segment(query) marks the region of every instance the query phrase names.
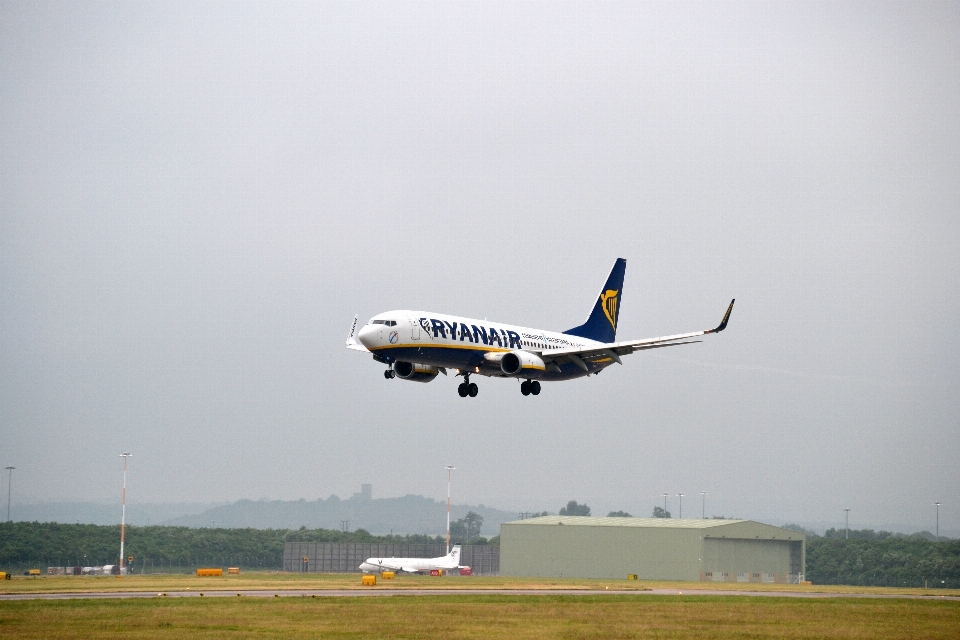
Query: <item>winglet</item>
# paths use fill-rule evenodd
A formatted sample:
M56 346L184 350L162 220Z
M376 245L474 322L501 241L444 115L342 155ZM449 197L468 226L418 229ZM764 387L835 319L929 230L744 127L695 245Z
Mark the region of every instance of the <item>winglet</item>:
M714 329L706 331L706 333L717 333L723 331L726 327L734 305L735 299L733 299L730 304L724 316L722 321L719 326Z
M363 345L357 342L356 336L358 321L358 313L354 318L349 331L346 346L350 349L361 351L368 351Z
M356 342L355 338L356 336L356 329L357 327L359 314L356 314L351 325L348 335L347 340L347 344L351 344Z

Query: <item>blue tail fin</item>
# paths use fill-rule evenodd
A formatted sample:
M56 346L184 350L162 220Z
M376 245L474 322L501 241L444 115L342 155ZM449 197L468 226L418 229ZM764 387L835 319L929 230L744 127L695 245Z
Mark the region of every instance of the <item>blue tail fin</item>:
M615 263L588 319L584 324L566 331L564 333L607 343L614 342L616 338L616 331L626 265L626 259L618 258Z

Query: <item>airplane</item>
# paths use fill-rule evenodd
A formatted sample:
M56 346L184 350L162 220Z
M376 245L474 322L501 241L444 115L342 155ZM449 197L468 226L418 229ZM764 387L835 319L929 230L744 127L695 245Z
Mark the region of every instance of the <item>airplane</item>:
M618 258L615 263L586 322L567 331L554 332L436 313L405 310L390 311L376 315L358 331L358 315L354 318L347 340L347 348L371 353L374 360L388 366L383 377L426 383L453 368L464 379L457 389L460 397L477 397L478 385L470 380L471 375L518 379L522 395L539 395L542 381L560 381L598 374L613 363L622 364L621 357L638 351L703 342L693 338L722 331L726 328L735 300L731 301L720 324L714 329L641 340L615 341L627 260Z
M358 567L363 573L390 571L397 571L411 573L424 572L434 570L451 570L460 568L461 545L455 545L446 556L428 559L424 558L369 558Z

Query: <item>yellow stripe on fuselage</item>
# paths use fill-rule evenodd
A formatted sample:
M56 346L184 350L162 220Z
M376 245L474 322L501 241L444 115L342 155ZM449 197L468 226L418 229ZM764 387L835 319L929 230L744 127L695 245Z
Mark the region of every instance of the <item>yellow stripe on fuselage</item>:
M444 348L453 349L472 350L488 352L508 352L513 350L499 347L492 347L485 345L478 346L466 345L452 345L431 343L429 344L399 344L378 346L368 349L374 351L385 349L410 348Z

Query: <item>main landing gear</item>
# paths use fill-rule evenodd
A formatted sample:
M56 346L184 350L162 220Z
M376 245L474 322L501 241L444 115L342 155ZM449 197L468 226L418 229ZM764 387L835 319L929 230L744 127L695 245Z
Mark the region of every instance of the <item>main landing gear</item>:
M524 380L521 384L521 393L525 396L532 394L535 395L539 395L541 388L539 381Z
M469 374L465 373L464 376L464 382L458 386L458 393L460 397L476 397L478 394L478 386L474 383L469 383Z
M384 375L385 379L392 379L396 377L396 373L393 369L388 369L384 371Z

